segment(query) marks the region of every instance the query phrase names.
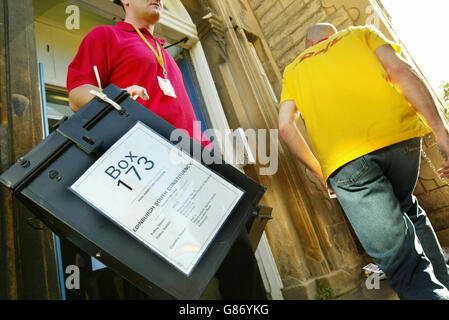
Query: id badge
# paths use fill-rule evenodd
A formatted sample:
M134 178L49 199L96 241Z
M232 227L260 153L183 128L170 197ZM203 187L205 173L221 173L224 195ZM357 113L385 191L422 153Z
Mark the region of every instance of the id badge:
M171 97L176 98L176 94L174 89L169 79L167 79L163 78L159 76L157 77L158 79L159 85L164 94Z

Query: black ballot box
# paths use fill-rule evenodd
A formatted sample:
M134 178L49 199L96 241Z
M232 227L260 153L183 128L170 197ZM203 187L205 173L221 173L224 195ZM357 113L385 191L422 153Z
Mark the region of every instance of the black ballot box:
M61 238L69 241L86 253L96 258L144 292L152 299L199 299L248 221L257 213L258 204L265 191L263 187L229 164L223 163L206 164L197 158L200 164L242 191L242 196L227 216L191 272L187 275L111 220L69 189L108 149L131 129L139 121L169 142L174 127L135 101L124 91L111 84L102 92L122 107L121 112L100 98L94 98L72 117L60 124L55 125L55 131L0 176L0 181L13 192L14 196ZM186 152L190 158L194 156L194 149L201 147L194 141ZM111 198L111 204L119 199Z

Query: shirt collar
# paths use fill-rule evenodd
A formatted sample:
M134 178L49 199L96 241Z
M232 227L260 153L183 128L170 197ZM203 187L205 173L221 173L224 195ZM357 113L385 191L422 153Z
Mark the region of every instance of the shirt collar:
M133 25L124 21L120 21L115 25L119 28L123 30L131 32L135 32ZM162 45L164 45L166 40L156 37L149 32L146 28L143 27L138 29L145 34L149 36L160 43Z

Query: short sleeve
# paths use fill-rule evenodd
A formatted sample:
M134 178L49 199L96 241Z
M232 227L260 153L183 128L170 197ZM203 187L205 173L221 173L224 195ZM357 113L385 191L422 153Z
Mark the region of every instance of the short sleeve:
M397 44L387 39L376 27L372 25L369 25L364 27L364 31L366 42L369 47L372 51L375 51L380 47L387 44L391 45L396 52L400 54L401 52L401 47Z
M287 72L284 72L283 81L283 85L282 90L280 103L283 103L290 100L294 100L294 95L290 88L291 83L290 82L288 79L288 75Z
M105 29L101 27L97 27L87 34L85 38L82 41L75 57L68 67L67 80L67 88L68 92L81 85L88 84L98 86L98 84L94 70L94 66L98 66L97 67L102 85L103 88L109 79L109 51L106 46L107 42L105 38L106 34Z

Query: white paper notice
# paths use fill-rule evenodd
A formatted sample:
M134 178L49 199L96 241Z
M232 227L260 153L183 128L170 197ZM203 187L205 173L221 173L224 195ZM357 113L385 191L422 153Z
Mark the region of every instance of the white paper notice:
M139 122L122 137L71 186L71 190L106 216L130 233L184 273L189 275L227 218L242 196L244 192L181 151L173 151L174 146L143 124Z

